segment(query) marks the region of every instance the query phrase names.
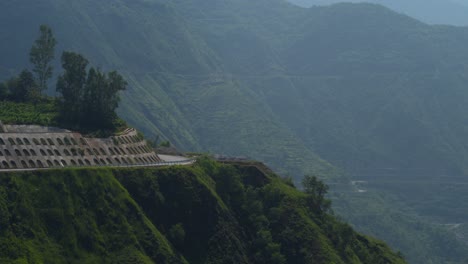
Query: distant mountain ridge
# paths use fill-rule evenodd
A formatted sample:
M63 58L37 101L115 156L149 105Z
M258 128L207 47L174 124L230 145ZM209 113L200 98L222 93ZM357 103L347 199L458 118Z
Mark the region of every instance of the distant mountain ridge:
M462 26L468 26L468 2L464 0L384 0L286 0L297 5L305 7L310 7L316 5L327 5L346 2L361 3L373 3L380 4L401 13L403 13L429 24L440 24Z

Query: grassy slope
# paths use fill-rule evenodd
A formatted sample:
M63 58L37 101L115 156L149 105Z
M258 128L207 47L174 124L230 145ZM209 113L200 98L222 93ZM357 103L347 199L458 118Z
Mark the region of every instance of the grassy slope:
M267 263L271 252L279 252L288 263L405 263L382 243L356 233L329 215L320 216L307 209L304 204L304 194L287 185L274 175L267 175L254 166L238 166L222 165L206 160L195 167L177 167L153 169L121 169L117 170L97 169L67 170L0 174L0 259L2 263L182 263ZM175 225L182 226L185 234L180 240L171 233Z

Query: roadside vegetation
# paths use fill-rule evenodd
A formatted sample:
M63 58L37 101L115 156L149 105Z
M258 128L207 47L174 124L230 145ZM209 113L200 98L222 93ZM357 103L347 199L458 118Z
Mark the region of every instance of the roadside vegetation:
M8 124L35 124L45 126L58 126L58 112L57 101L51 98L46 98L35 104L25 102L18 103L20 102L6 101L0 101L0 119L3 123Z

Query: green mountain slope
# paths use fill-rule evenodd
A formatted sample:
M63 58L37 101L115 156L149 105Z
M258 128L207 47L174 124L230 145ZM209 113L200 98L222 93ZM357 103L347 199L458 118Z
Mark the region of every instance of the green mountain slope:
M237 10L234 6L245 5L250 7L249 11L223 14L224 20L217 21L216 25L203 20L194 26L224 58L231 72L247 86L267 102L270 109L310 148L332 163L344 169L352 180L367 180L378 194L371 192L360 194L346 189L344 194L335 196L337 206L336 210L361 230L383 238L404 252L412 263L461 263L467 258L465 245L444 228L445 224L465 222L459 201L466 191L463 185L457 187L449 183L466 184L465 174L467 136L464 128L467 112L464 66L466 62L467 50L463 45L468 42L466 29L428 26L375 5L356 5L344 4L331 7L296 11L291 7L273 9L265 2L257 1L257 6L238 1L225 3L221 10ZM221 11L205 10L204 14L210 18ZM380 182L386 169L394 171ZM428 189L427 181L439 181ZM298 15L292 18L289 14L293 11ZM237 27L230 29L236 19ZM246 69L240 65L253 65ZM261 9L270 10L260 14Z
M49 0L39 4L31 4L27 0L19 3L7 1L1 3L2 17L1 24L17 26L15 31L7 30L0 32L3 40L1 50L7 54L0 68L0 78L5 78L25 65L28 47L35 35L34 31L39 23L48 23L55 29L60 49L71 49L82 53L96 64L106 68L116 69L125 74L130 84L130 90L125 93L120 113L130 124L139 128L151 138L157 135L163 136L179 147L191 150L201 150L233 155L247 155L265 160L284 172L288 171L295 174L302 174L309 170L330 171L332 166L321 160L310 150L287 128L283 126L265 105L261 98L255 97L252 92L227 73L221 60L198 34L193 33L188 26L191 22L186 20L172 7L159 1L76 1L65 3ZM22 45L14 47L8 44L17 42ZM23 16L7 16L12 13L19 13ZM270 142L280 139L273 147Z
M463 89L465 80L463 67L468 56L464 43L468 40L468 33L464 28L431 27L377 6L344 4L331 7L300 9L285 3L230 1L217 5L207 0L202 6L196 1L176 1L170 6L153 1L128 3L116 1L108 8L109 1L91 2L81 1L68 4L50 0L37 6L35 13L27 1L16 3L6 1L2 3L2 24L14 26L15 30L3 28L1 53L3 58L0 75L3 80L26 64L28 48L34 37L37 23L45 22L53 25L62 48L78 50L104 68L114 68L125 73L132 87L125 95L121 113L125 118L151 136L161 134L179 147L192 150L206 150L233 155L249 155L269 162L277 169L298 174L312 170L330 170L330 166L318 158L315 153L345 170L387 166L424 168L460 172L466 169L465 130L463 126L467 99ZM19 23L20 17L5 14L24 14L26 21Z
M463 91L465 79L463 69L468 53L463 44L467 41L467 31L461 28L431 27L375 5L358 5L344 4L324 8L300 9L284 4L271 5L271 1L258 1L254 4L242 1L230 1L218 4L206 0L203 6L196 1L178 1L178 6L190 22L191 31L201 35L208 45L221 60L226 72L221 77L228 75L237 80L243 88L248 87L250 97L261 100L260 107L269 112L301 142L327 160L349 171L372 167L425 168L429 171L436 169L453 173L465 171L466 158L464 129L460 126L464 123L466 95ZM211 125L212 118L196 117L197 123ZM220 101L219 106L227 110L235 107ZM222 117L237 124L231 115L223 113ZM234 95L226 93L226 98L234 102ZM244 112L260 112L256 107ZM257 135L243 135L245 140ZM225 146L231 143L223 141L221 145ZM187 115L195 113L192 108Z
M154 169L122 169L116 170L98 169L64 170L17 173L1 173L0 178L0 259L2 263L405 263L402 259L392 252L383 243L356 233L347 225L339 222L330 215L317 214L306 208L306 195L284 183L277 176L265 173L260 165L223 165L207 160L194 167L177 167Z

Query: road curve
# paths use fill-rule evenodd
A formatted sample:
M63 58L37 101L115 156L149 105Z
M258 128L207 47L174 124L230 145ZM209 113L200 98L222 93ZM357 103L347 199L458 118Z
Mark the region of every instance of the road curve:
M0 173L5 172L17 172L30 171L49 170L53 169L76 168L100 168L104 167L117 168L129 168L150 167L173 166L188 166L194 164L196 160L185 157L180 156L164 155L158 155L162 161L153 163L145 164L121 165L117 165L85 166L78 166L74 167L66 166L68 167L63 166L59 166L44 168L36 168L14 169L0 169Z

